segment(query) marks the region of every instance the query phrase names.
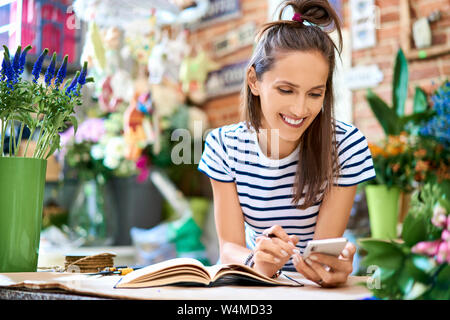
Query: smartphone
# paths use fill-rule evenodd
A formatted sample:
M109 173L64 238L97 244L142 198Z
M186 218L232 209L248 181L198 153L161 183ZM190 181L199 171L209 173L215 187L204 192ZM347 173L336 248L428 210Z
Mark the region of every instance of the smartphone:
M314 240L308 241L307 245L303 253L303 259L305 259L312 253L321 253L338 257L342 251L346 247L347 239L343 237L340 238L334 238L328 239Z

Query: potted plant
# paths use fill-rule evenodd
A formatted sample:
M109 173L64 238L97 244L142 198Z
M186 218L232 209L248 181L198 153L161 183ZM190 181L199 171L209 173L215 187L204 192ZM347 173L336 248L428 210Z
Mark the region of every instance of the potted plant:
M412 195L411 207L404 221L401 239L397 240L359 239L358 243L366 252L362 264L374 271L371 277L372 282L369 288L375 297L379 299L435 299L450 300L450 292L448 288L450 278L450 203L449 199L450 189L438 184L427 183L421 190L415 190Z
M74 107L81 104L81 89L84 84L92 79L86 77L88 63L84 63L82 70L77 72L71 80L65 82L68 56L65 56L60 67L56 73L56 52L52 55L50 63L45 73L43 82L39 80L43 63L48 52L47 48L40 54L33 67L31 80L22 79L27 53L32 48L28 45L23 51L20 45L13 56L10 55L8 47L4 46L4 52L0 77L0 121L1 127L0 150L0 272L36 271L41 227L46 167L47 160L59 147L60 142L59 133L66 127L66 123L71 122L76 126L77 121L74 115ZM25 128L31 132L23 157L19 156L19 148ZM29 142L37 134L36 147L28 155Z
M379 152L375 153L374 165L378 178L368 184L365 188L371 222L371 229L376 228L375 236L385 238L392 238L397 236L396 227L399 214L399 200L410 195L412 189L408 187L409 170L408 161L411 155L401 156L405 149L398 153L390 154ZM430 118L433 113L428 107L427 97L424 91L416 86L412 115L405 115L405 105L408 90L408 64L401 48L397 54L395 62L392 86L392 107L370 89L367 92L366 99L371 109L384 131L386 139L382 144L382 148L395 147L396 141L405 142L405 137L409 134L414 134L420 126L420 121ZM374 145L372 151L376 150ZM386 228L386 232L381 231Z

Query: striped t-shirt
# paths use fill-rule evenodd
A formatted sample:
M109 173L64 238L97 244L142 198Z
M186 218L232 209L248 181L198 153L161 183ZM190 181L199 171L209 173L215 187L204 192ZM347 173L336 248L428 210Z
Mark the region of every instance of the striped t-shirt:
M256 237L260 236L264 230L278 223L289 235L296 235L299 239L297 246L302 254L307 242L313 239L317 217L320 209L321 201L306 209L298 209L291 203L293 196L293 188L299 156L299 145L289 156L279 159L270 159L261 151L256 132L246 126L246 122L242 122L213 129L206 137L205 147L197 169L216 181L235 183L245 222L246 244L248 248L254 249ZM339 161L341 165L341 174L334 183L340 186L352 186L375 177L375 172L367 141L363 134L355 126L336 120L336 139L338 143ZM288 271L296 271L290 259L282 269Z

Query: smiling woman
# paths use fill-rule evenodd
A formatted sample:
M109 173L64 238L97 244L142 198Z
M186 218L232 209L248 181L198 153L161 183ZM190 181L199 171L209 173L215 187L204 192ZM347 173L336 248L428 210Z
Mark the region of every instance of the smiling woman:
M335 63L335 45L323 28L333 24L341 40L339 18L326 0L283 1L279 20L265 24L257 37L258 41L248 66L243 91L244 121L215 129L207 136L204 151L198 169L210 177L213 191L215 218L220 247L220 258L222 263L244 263L269 276L276 275L280 269L300 272L309 279L325 286L335 286L345 282L351 272L355 246L349 242L339 257L314 254L304 261L300 256L309 240L341 237L346 227L358 183L375 177L371 155L365 138L359 130L352 125L334 119L333 74ZM290 6L295 13L292 20L282 20L283 10Z

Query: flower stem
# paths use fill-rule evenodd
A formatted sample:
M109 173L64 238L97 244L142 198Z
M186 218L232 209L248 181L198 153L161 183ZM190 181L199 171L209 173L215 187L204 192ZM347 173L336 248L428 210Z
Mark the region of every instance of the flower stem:
M34 126L33 129L32 129L28 139L27 140L26 148L25 149L24 153L24 157L26 157L29 144L29 143L32 138L35 131L35 130Z
M38 152L40 144L42 143L41 138L42 140L42 134L44 130L44 126L46 118L45 116L41 123L39 135L37 140L35 149L32 157L35 158Z
M10 120L10 129L9 146L9 157L11 157L12 151L12 143L13 127L13 120Z
M6 118L2 119L2 121L1 125L2 125L1 139L0 143L1 147L1 155L3 158L4 154L4 140L6 132L7 125L8 119L9 118Z
M16 158L18 156L18 152L20 148L22 137L23 132L25 124L23 121L20 129L20 131L19 136L17 141L17 145L18 147L14 150L16 151L15 154Z

